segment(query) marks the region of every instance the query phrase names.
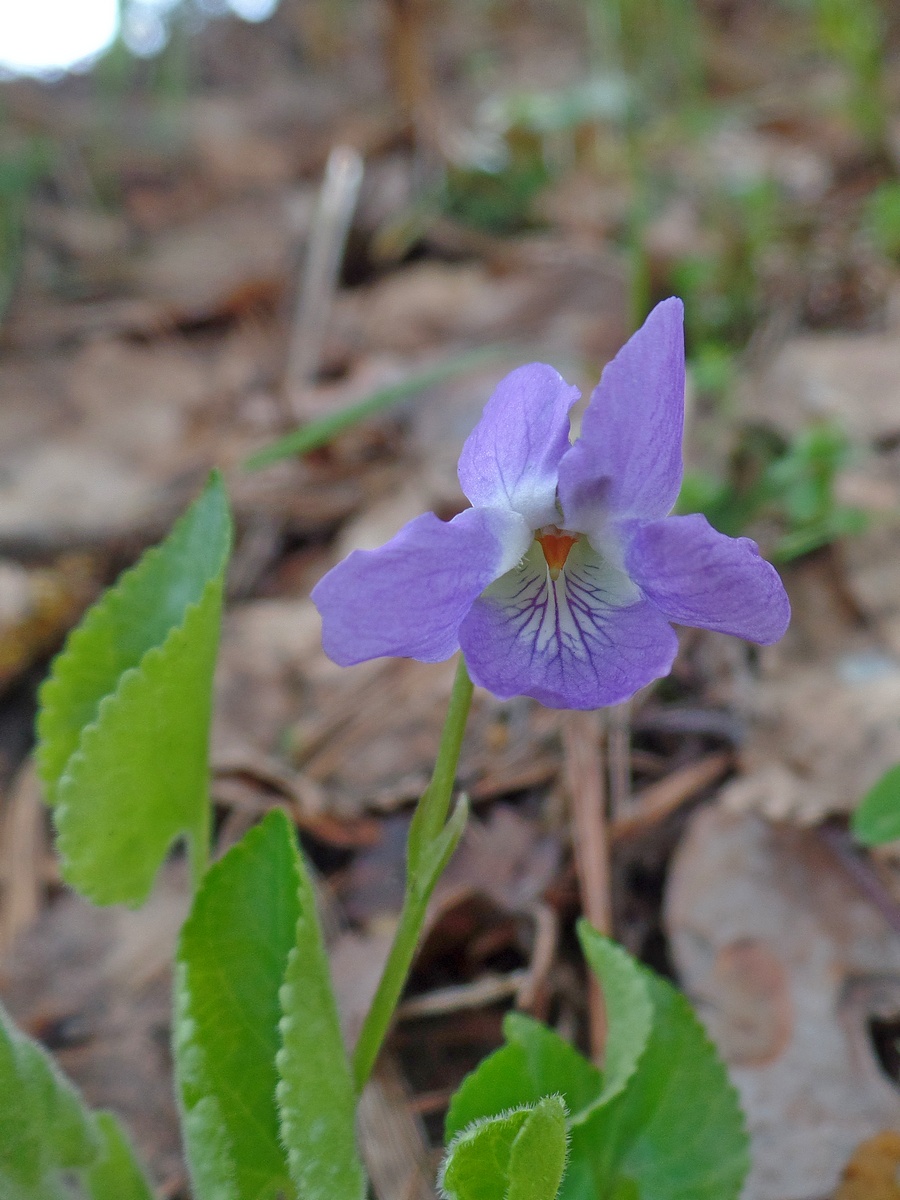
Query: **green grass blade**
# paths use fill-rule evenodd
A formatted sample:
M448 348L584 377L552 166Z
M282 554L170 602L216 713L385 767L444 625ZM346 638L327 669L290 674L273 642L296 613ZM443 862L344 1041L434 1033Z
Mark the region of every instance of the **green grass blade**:
M176 1070L188 1156L196 1200L272 1200L295 1196L284 1149L281 1145L275 1096L277 1077L275 1062L279 1044L279 993L295 938L300 909L298 858L291 826L281 811L274 811L208 871L183 930L177 956L175 1044Z
M248 472L260 469L288 457L306 454L329 443L342 431L433 386L437 385L457 375L481 367L504 352L501 347L490 347L454 358L423 370L397 383L378 390L365 399L307 424L251 455L243 465Z
M204 860L208 835L207 761L212 686L231 533L227 499L221 479L216 475L163 543L150 551L91 609L56 660L40 694L38 769L55 812L64 879L96 903L140 903L146 898L163 857L177 836L188 835L196 861Z

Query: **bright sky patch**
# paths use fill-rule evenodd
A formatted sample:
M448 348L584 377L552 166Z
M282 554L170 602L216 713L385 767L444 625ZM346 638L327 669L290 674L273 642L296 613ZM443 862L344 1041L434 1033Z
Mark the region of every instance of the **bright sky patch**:
M118 0L28 0L27 3L0 3L0 67L11 73L35 74L52 73L75 66L97 55L113 41L118 27Z

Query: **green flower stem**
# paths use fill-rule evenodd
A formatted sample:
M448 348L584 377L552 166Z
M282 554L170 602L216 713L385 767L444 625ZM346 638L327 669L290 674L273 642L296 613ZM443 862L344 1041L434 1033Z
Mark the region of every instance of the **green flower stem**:
M361 1091L370 1076L387 1033L411 966L425 918L428 902L437 881L462 831L466 808L461 809L448 821L458 762L473 691L464 660L460 657L436 762L430 783L420 800L409 833L407 853L407 876L405 897L393 943L371 1006L364 1022L354 1054L353 1069L357 1090Z
M421 837L426 844L433 842L444 828L450 808L460 753L473 693L473 685L469 677L464 658L460 655L437 757L431 780L419 803L416 819L420 824Z

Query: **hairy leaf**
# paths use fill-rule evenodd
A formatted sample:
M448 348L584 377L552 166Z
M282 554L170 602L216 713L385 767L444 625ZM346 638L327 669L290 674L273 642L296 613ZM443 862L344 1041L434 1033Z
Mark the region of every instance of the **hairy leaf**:
M457 1136L448 1149L440 1180L441 1190L449 1200L554 1200L565 1170L566 1150L565 1105L559 1096L548 1096L532 1107L523 1107L498 1116L477 1121Z
M56 660L40 694L38 769L54 811L65 880L96 903L140 903L147 897L160 863L174 840L184 833L204 855L208 820L207 763L212 684L231 531L226 494L217 475L160 546L146 553L88 613Z
M4 1011L0 1010L0 1194L35 1198L55 1195L61 1186L60 1171L89 1165L98 1155L99 1142L91 1116L86 1112L74 1087L63 1077L47 1054L15 1028Z

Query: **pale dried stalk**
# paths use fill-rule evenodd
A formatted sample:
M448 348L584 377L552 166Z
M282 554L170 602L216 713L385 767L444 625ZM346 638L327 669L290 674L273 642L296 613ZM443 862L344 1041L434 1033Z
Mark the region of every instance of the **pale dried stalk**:
M3 885L0 913L0 957L8 951L19 934L35 920L41 909L45 885L42 868L42 862L46 847L44 813L39 782L30 761L18 775L4 809L0 834L0 879Z
M487 974L469 983L448 986L415 996L401 1002L396 1011L397 1021L443 1016L457 1012L481 1008L512 998L516 998L529 981L529 970L518 969L504 974Z
M631 807L631 799L630 720L631 704L627 701L606 710L607 748L610 795L610 812L614 821L625 815Z
M566 714L562 731L565 760L565 776L572 807L574 853L584 915L599 932L611 936L613 926L609 848L607 826L601 715L596 712L571 712ZM606 1017L602 994L595 976L591 972L589 976L590 1036L592 1054L597 1061L602 1061L606 1038Z
M324 341L347 239L355 212L364 169L362 157L353 147L335 146L329 155L312 227L298 300L293 320L284 378L284 390L290 407L297 418L302 416L295 399L297 391L313 382L319 369Z

